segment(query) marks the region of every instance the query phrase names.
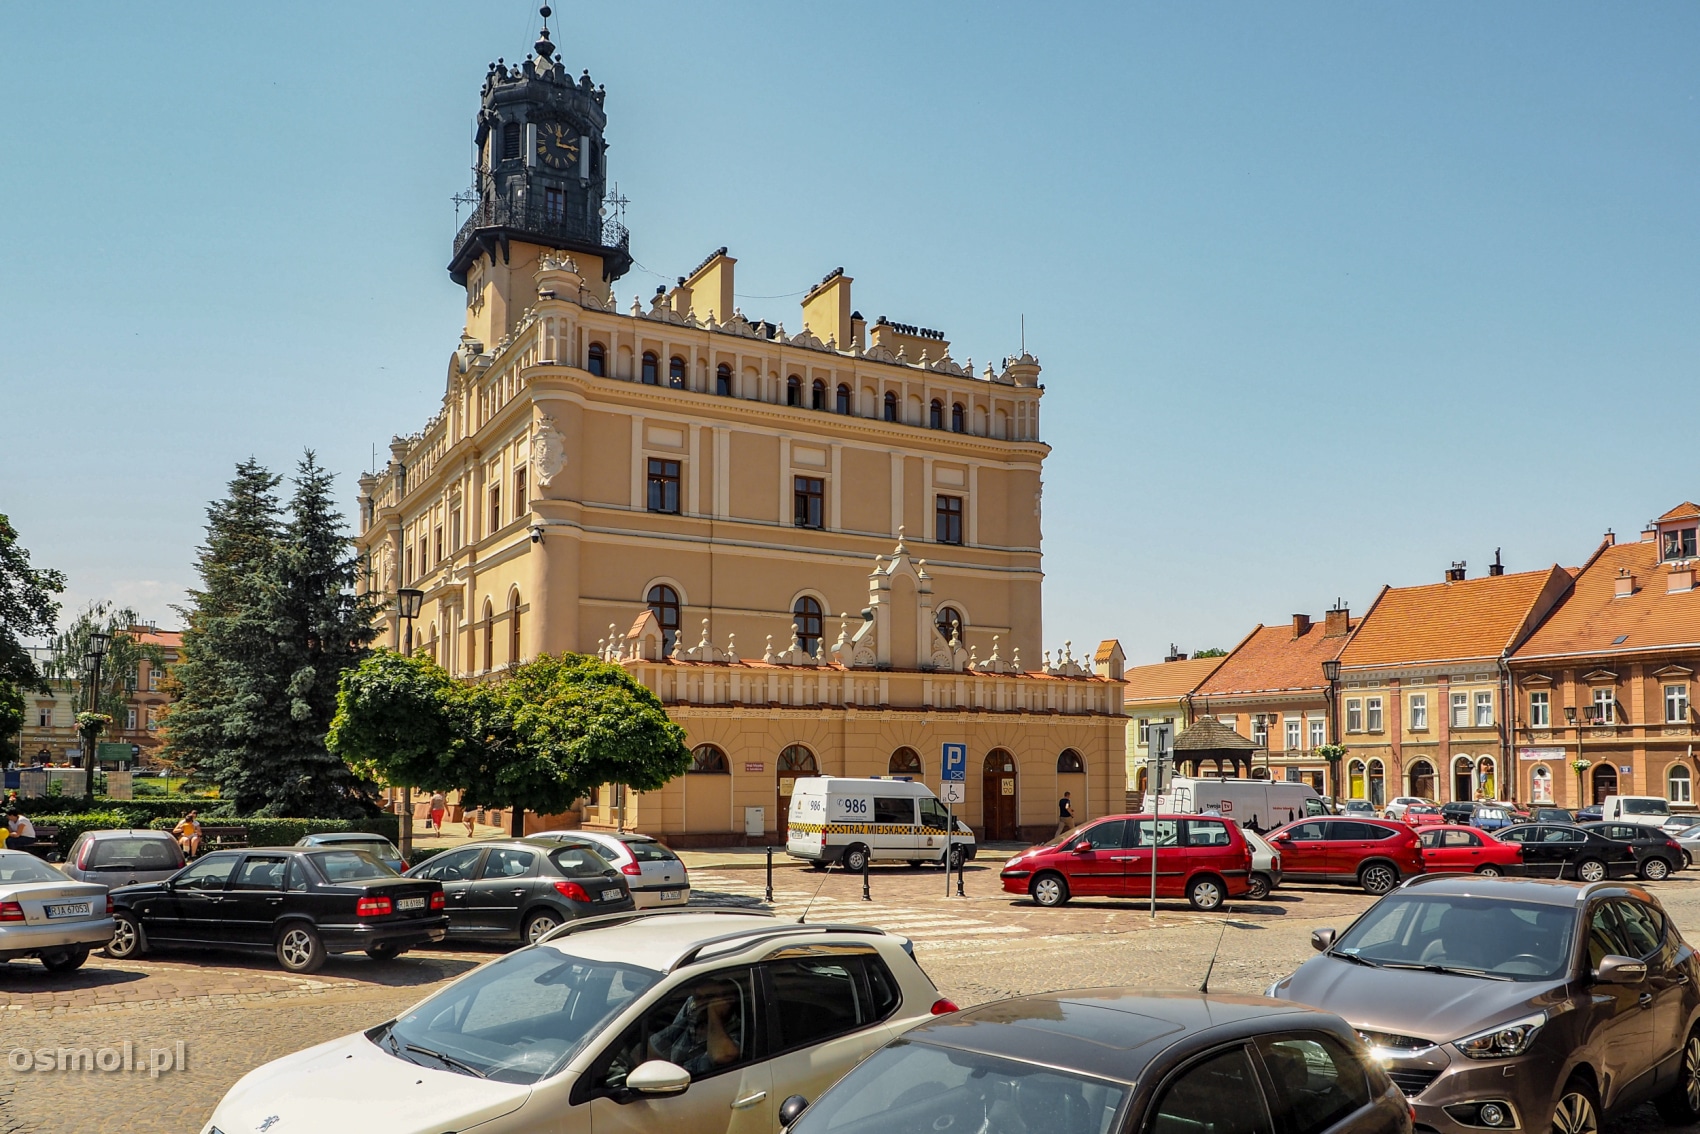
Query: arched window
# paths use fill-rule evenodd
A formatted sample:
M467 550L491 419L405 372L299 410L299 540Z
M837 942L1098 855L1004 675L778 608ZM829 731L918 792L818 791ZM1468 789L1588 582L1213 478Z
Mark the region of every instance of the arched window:
M725 363L721 363L716 368L715 394L722 396L732 396L732 374L730 366Z
M814 379L811 388L811 399L810 408L817 410L826 410L826 385L823 379Z
M1348 765L1347 776L1348 788L1347 799L1365 799L1365 764L1360 760L1351 760Z
M593 342L588 347L587 370L594 376L606 376L606 349L603 343Z
M483 670L487 672L493 670L494 648L493 649L494 615L492 603L487 599L484 605L484 611Z
M943 406L941 400L935 399L930 402L929 417L929 427L935 429L943 429Z
M1466 802L1476 799L1474 786L1473 763L1468 756L1459 756L1453 762L1453 801Z
M802 386L800 376L792 375L787 379L785 404L789 406L800 407L802 403Z
M663 652L670 652L676 640L680 624L680 604L677 592L670 585L658 584L651 587L646 597L647 604L659 624L663 638Z
M1385 804L1385 775L1383 762L1379 759L1371 759L1369 763L1368 770L1367 799L1375 806L1379 807Z
M793 772L791 773L818 774L818 766L814 754L804 745L791 745L783 749L778 760L777 769L780 773Z
M948 644L952 639L953 633L959 636L965 624L959 611L948 605L939 608L936 614L936 624L940 635Z
M715 745L704 743L692 749L692 762L687 774L730 774L727 758L723 751Z
M960 403L953 403L951 413L951 431L959 433L964 432L965 428L964 406Z
M910 775L919 776L923 774L923 767L918 753L912 748L905 746L896 749L891 755L888 766L888 773L892 775Z
M655 353L647 351L642 355L641 370L641 380L643 384L659 385L658 359Z
M1058 756L1056 769L1059 774L1081 774L1085 772L1084 762L1078 751L1072 748L1066 748Z
M818 656L822 630L822 606L814 597L804 595L795 601L794 608L794 623L799 643L803 649L812 655Z
M517 664L521 658L521 616L519 591L515 589L510 592L508 608L510 622L509 633L509 664Z
M835 411L840 414L849 415L852 411L852 399L850 386L842 383L836 387L835 402Z
M685 360L677 355L670 358L669 369L669 386L676 389L685 389L687 372Z
M1670 802L1686 804L1692 802L1692 781L1689 769L1681 765L1673 764L1668 771L1667 780L1668 788L1667 797Z
M883 421L894 423L898 421L898 398L896 392L886 391L883 400Z

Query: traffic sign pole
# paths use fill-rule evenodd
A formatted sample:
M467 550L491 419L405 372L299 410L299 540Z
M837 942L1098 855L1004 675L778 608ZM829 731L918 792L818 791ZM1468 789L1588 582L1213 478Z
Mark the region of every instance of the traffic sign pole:
M1166 784L1168 768L1172 753L1172 726L1165 724L1154 724L1149 727L1148 742L1148 782L1151 786L1151 852L1152 862L1150 908L1150 919L1154 922L1156 913L1157 861L1159 850L1158 819L1158 798Z
M965 790L967 755L965 744L946 742L941 746L941 788L947 808L947 825L944 858L946 887L945 896L950 897L950 868L955 839L954 803L966 801ZM959 871L958 890L962 886Z

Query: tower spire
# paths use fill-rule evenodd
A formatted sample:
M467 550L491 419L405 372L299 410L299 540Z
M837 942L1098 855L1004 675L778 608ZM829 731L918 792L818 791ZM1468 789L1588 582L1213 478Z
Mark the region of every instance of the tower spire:
M548 20L552 14L552 8L546 4L540 8L540 14L543 20L543 24L539 39L534 46L535 55L546 63L551 61L555 48L550 39Z

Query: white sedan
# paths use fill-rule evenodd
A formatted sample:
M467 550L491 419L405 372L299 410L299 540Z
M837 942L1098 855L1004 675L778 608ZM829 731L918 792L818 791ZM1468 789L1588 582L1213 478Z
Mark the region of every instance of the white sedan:
M86 961L91 948L105 945L113 935L114 923L109 914L105 885L75 881L50 865L23 851L0 850L0 962L36 956L50 972L66 972L77 969Z
M1396 797L1387 804L1383 814L1386 819L1402 819L1409 808L1415 806L1431 807L1436 805L1431 801L1420 797Z

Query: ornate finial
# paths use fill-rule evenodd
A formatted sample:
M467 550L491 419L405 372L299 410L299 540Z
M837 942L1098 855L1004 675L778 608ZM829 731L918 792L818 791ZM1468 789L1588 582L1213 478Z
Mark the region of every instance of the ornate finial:
M896 552L899 553L906 553L905 539L906 527L900 524Z
M552 13L552 9L546 4L539 9L544 22L539 40L534 44L534 50L537 56L547 64L551 61L555 49L550 39L547 21Z

